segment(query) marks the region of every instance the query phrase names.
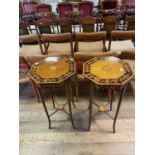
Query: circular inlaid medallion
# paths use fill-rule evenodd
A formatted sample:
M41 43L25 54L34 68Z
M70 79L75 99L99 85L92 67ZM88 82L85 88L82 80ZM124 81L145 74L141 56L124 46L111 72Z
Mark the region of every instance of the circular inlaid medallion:
M105 71L111 71L113 69L109 66L105 66L101 68Z

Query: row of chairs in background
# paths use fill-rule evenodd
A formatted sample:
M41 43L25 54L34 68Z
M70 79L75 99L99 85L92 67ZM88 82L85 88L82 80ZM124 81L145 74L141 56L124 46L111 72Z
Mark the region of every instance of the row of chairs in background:
M27 22L19 22L19 35L26 35L36 33L40 36L43 33L53 34L58 33L65 33L69 32L73 34L74 35L79 32L92 32L105 31L108 33L109 33L113 30L134 30L135 28L135 16L126 16L125 20L124 21L120 26L119 21L120 20L116 17L118 16L110 15L108 16L100 18L94 17L79 18L78 25L75 25L73 19L57 19L53 17L51 20L43 19L37 20L39 21L34 22L35 27L33 29L32 26ZM36 30L35 32L32 30Z
M99 1L99 5L95 6L94 6L93 2L88 1L76 2L72 3L66 2L59 3L57 4L57 8L58 18L61 19L72 18L76 16L84 17L97 16L116 15L121 19L125 19L126 15L134 15L135 12L134 7L135 0L123 0L121 5L119 4L117 0L105 0L103 1ZM20 8L21 16L25 14L32 14L35 20L39 19L33 15L37 15L36 14L52 12L52 6L48 4L39 4L38 6L36 2L28 2L30 3L23 2ZM78 13L76 13L80 11L82 12ZM69 12L73 12L73 14L71 13ZM29 18L24 18L27 19Z
M69 56L73 57L76 55L92 55L96 56L101 55L105 52L112 51L119 51L130 50L128 51L134 50L134 45L132 41L133 40L134 40L135 35L135 31L113 31L111 32L109 40L106 39L107 34L105 30L101 32L95 32L77 33L74 38L71 34L72 33L52 34L42 34L40 38L38 35L28 35L20 36L20 42L21 46L20 51L20 55L26 56L27 55L51 55L55 56L56 55Z

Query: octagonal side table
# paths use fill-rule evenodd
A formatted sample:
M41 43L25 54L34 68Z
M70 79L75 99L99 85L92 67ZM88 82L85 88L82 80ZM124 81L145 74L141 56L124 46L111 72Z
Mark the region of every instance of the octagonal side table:
M35 84L37 86L40 97L48 120L49 125L49 129L51 129L51 119L50 119L52 115L61 110L62 111L63 111L70 116L73 129L74 127L75 129L72 115L72 111L71 102L75 107L74 103L72 89L72 85L71 80L72 76L76 73L76 65L74 61L65 57L48 57L44 59L37 62L32 65L30 70L28 74L30 78ZM61 104L55 103L54 98L52 91L52 89L56 87L59 87L64 85L67 98L67 102L65 104ZM41 90L43 88L48 88L50 89L50 93L53 105L53 109L55 109L55 111L50 114L45 103L45 100ZM68 103L69 109L69 114L65 109L65 107Z
M110 102L105 105L100 105L96 104L93 100L94 92L94 86L96 85L101 88L106 88L110 90L111 90L111 95L113 95L113 93L112 92L117 89L121 90L115 115L113 119L113 133L115 133L116 129L115 130L116 122L117 118L122 101L123 96L125 92L127 85L127 84L133 76L132 70L131 70L129 65L126 63L122 61L117 58L113 57L96 57L84 63L83 68L83 75L90 81L89 100L89 125L88 130L90 130L92 115L92 104L96 105L98 109L98 112L106 112L104 113L108 114L108 112L112 110L112 107L113 99L111 96ZM110 110L106 110L107 107L110 103Z

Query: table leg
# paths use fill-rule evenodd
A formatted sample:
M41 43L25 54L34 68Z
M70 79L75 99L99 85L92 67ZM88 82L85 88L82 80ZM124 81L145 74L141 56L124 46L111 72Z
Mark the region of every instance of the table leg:
M66 95L68 99L69 112L70 112L71 121L73 128L75 128L72 115L71 101L71 96L70 98L71 93L72 89L71 91L72 87L71 89L70 79L68 80L67 80L65 85L66 89Z
M74 102L74 98L73 87L72 80L70 80L71 90L71 97L72 103L74 107L75 109L76 107L76 106Z
M39 94L38 89L34 82L30 79L30 83L32 84L32 88L34 92L38 102L39 104L41 102L41 98Z
M122 101L122 99L124 95L126 90L127 84L125 84L122 89L121 92L118 103L116 112L113 123L113 132L114 134L116 130L115 129L116 122L119 111Z
M49 114L45 103L44 99L42 95L41 88L38 87L38 91L41 98L42 103L46 114L48 119L49 127L50 130L51 128L51 122Z
M55 101L54 100L52 88L50 86L49 90L50 88L50 93L53 105L54 110L55 108Z
M114 89L110 90L110 111L112 111L112 107L114 95L114 90L112 90Z
M79 87L77 74L76 72L74 79L75 89L76 102L80 101L79 100Z
M92 82L90 82L90 86L89 97L89 121L88 132L90 129L91 123L92 113L92 109L93 99L94 91L94 87Z

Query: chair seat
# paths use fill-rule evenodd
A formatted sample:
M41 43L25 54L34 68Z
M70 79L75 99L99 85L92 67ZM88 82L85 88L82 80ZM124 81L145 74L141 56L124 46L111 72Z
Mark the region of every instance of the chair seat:
M88 60L90 56L90 58L92 58L96 56L113 56L117 57L117 55L118 57L117 52L111 51L105 52L101 51L97 51L89 52L90 51L85 52L81 51L83 52L79 51L74 53L75 57L75 58L82 57L82 58L86 57Z
M111 42L111 46L110 50L113 51L118 51L119 52L128 50L126 51L134 51L135 49L134 45L131 40L124 40L126 41L122 40L124 41L113 41ZM108 47L108 43L106 43L106 47Z
M59 55L63 54L70 55L71 53L71 48L70 43L50 43L48 49L48 55L50 55L55 54L53 55L57 54Z
M48 51L48 55L51 56L70 56L71 54L64 51L65 52L52 51Z
M20 49L20 55L25 56L30 56L33 55L31 56L36 55L42 55L39 45L23 45Z
M79 42L79 46L78 51L82 52L86 52L86 51L90 52L99 51L103 51L103 42L101 41L98 41L94 42Z
M82 51L82 53L80 50L79 52L75 52L74 55L77 56L91 56L91 57L95 56L93 57L98 56L104 56L105 54L105 52L99 51L90 51L92 52L86 51L87 52Z

